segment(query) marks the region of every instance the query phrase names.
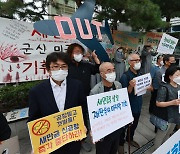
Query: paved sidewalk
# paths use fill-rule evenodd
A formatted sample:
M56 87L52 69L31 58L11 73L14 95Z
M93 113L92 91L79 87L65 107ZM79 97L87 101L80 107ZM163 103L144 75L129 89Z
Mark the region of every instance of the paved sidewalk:
M149 121L149 115L148 111L149 103L150 93L149 93L143 96L143 104L142 111L138 125L137 130L136 129L134 140L136 141L142 146L144 145L153 139L155 135L154 131L154 127ZM21 154L30 154L31 150L31 145L29 137L28 129L26 123L27 119L19 121L18 121L14 123L10 123L10 126L12 130L12 136L14 136L18 135L20 146L20 150ZM95 154L95 147L92 143L92 146L93 148L91 152L85 152L82 148L81 153L82 154ZM125 147L125 153L128 153L128 146L126 142ZM136 148L132 147L131 148L131 153L137 150ZM149 154L152 153L150 148L150 150L146 151L145 154ZM88 142L90 142L90 139L88 139Z

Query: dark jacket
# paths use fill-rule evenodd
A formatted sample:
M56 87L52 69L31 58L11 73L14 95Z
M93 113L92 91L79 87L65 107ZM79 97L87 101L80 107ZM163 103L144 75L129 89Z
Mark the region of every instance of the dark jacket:
M2 141L10 138L11 134L11 130L8 124L6 119L2 113L0 113L0 141Z
M73 78L78 80L82 82L83 84L84 89L85 91L85 95L88 96L90 92L91 88L90 85L91 75L96 75L94 74L99 73L99 65L95 65L91 63L82 61L78 63L78 65L77 67L75 63L71 63L69 66L69 70L68 75L70 78Z

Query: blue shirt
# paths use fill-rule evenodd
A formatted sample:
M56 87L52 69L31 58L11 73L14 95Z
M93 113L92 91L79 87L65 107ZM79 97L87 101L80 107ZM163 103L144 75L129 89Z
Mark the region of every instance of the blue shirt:
M156 65L152 65L150 72L152 80L152 85L155 90L157 90L159 87L158 80L156 76L157 76L156 72L160 69L160 67Z
M139 114L141 113L142 103L142 96L138 96L134 94L134 88L130 94L129 92L129 99L131 107L132 113L135 114ZM141 75L141 73L135 74L129 69L128 71L123 74L120 80L120 84L121 83L123 88L127 87L127 89L129 85L129 81L136 77Z

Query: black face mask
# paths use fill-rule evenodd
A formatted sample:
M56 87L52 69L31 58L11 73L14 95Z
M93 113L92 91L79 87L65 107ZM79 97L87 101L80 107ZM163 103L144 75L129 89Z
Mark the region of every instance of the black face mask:
M170 63L171 65L169 66L177 66L177 64L175 63Z

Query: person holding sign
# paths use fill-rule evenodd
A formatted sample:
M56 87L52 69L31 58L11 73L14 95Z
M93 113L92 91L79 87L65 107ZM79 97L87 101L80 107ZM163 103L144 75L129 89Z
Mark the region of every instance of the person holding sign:
M113 64L109 62L105 62L100 65L99 69L102 80L101 82L96 85L95 86L90 92L90 95L94 95L97 94L114 90L122 88L121 84L117 81L115 81L116 77L115 69ZM101 140L96 143L96 154L116 154L118 150L119 142L119 137L122 130L120 129L119 129L114 132L101 139Z
M44 81L30 90L29 95L29 117L28 121L32 121L36 119L44 117L73 107L79 106L83 106L82 107L84 118L85 120L86 118L85 109L84 107L87 101L85 96L82 84L80 81L67 77L68 75L68 68L69 60L67 54L62 52L54 52L50 54L49 54L46 59L46 68L48 72L50 77L49 79ZM80 141L76 141L67 144L57 150L52 153L54 154L78 154L80 153L81 143Z
M169 137L176 125L180 128L180 117L179 108L180 100L178 97L178 91L180 91L180 67L176 66L171 66L166 70L164 79L165 79L166 84L163 85L158 91L156 102L156 106L160 108L153 109L156 111L155 115L160 118L166 121L168 121L168 125L167 130L162 130L158 129L155 139L154 144L154 149L156 149L165 141L169 138Z
M131 145L138 148L140 147L138 143L137 142L133 140L133 135L134 137L135 130L137 127L141 111L142 105L142 95L140 96L135 95L134 88L136 84L136 80L132 79L138 76L142 75L143 74L139 71L141 67L141 61L139 55L133 53L128 56L128 62L130 66L129 70L123 74L120 80L120 84L121 83L123 88L127 87L129 95L129 99L131 107L132 112L134 119L133 123L130 128L130 145ZM125 134L126 130L127 129L124 129L122 135L121 133L120 140L119 145L120 145L119 149L119 153L121 154L124 153ZM128 134L126 137L126 141L128 141Z
M95 63L96 64L94 64L87 62L83 61L83 55L85 54L85 50L84 49L80 44L74 43L70 45L67 50L68 57L69 57L71 61L69 67L69 77L79 80L83 85L85 95L88 96L91 88L90 82L91 80L91 75L96 75L94 74L99 73L99 68L100 62L95 52L92 52L92 57ZM88 152L91 151L92 148L90 144L84 140L82 142L82 146L84 150Z

